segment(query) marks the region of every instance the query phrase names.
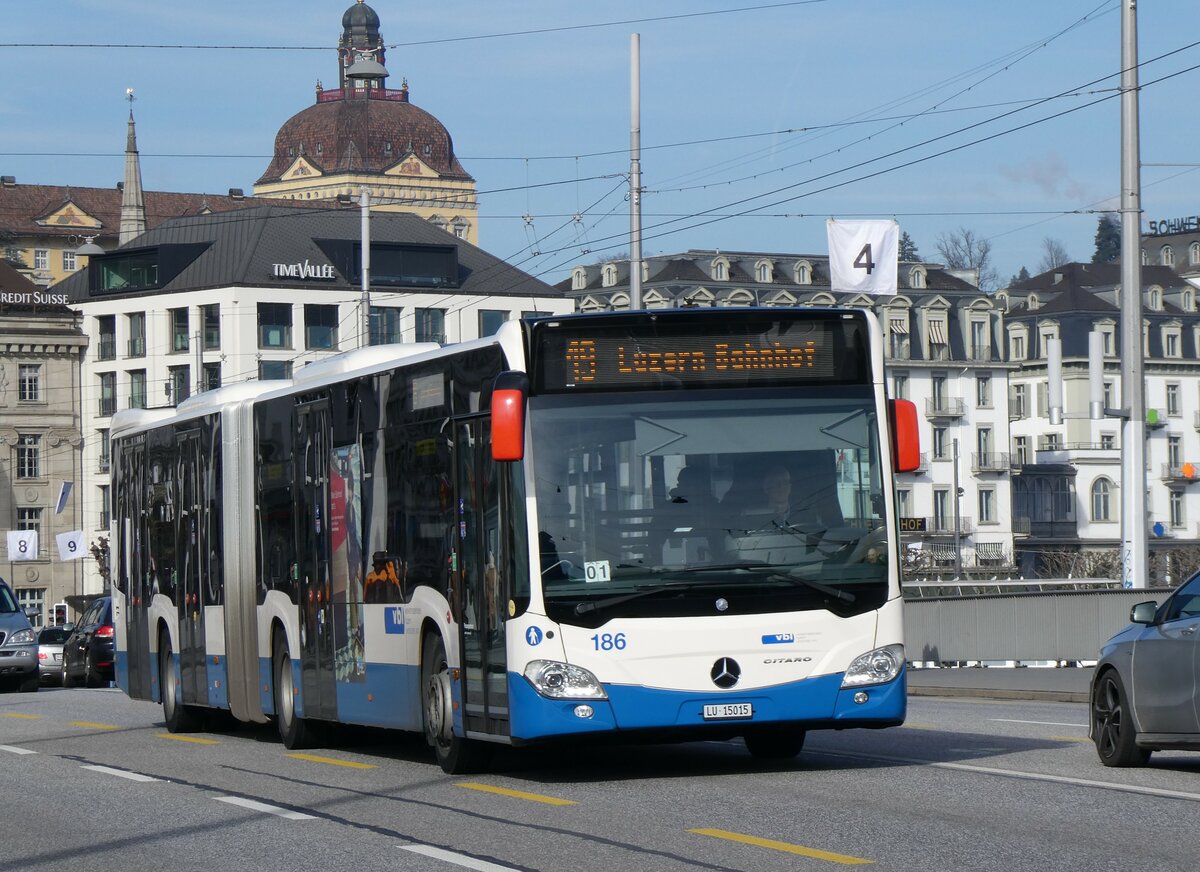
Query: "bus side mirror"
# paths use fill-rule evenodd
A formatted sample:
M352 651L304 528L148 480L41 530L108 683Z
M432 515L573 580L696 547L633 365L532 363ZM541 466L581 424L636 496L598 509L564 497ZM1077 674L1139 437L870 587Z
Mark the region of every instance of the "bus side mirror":
M891 435L892 439L892 453L893 471L898 472L910 472L919 469L921 460L919 440L918 419L916 406L912 401L901 399L888 400Z
M525 407L528 390L528 380L524 373L514 372L503 372L496 377L491 398L492 434L492 459L501 462L522 460L525 441Z

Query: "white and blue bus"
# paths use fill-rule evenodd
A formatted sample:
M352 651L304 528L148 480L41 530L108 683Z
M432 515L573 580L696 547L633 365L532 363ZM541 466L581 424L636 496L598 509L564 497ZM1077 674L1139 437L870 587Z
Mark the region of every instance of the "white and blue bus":
M496 745L607 738L633 742L742 737L752 755L785 758L799 753L807 730L900 725L907 707L893 473L917 467L916 407L885 396L880 330L871 313L858 310L722 309L572 315L508 322L492 337L455 346L405 345L362 348L307 366L290 381L248 382L197 395L174 409L123 411L112 420L113 573L118 683L131 697L161 701L170 731L198 729L217 712L248 722L274 721L287 748L320 742L329 725L347 723L423 732L447 773L480 768Z

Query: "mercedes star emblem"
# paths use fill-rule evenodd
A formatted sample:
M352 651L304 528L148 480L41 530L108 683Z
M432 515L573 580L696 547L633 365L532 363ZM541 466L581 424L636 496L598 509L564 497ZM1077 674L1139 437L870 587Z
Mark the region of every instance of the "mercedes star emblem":
M741 669L736 661L728 657L723 657L715 662L710 673L712 679L715 685L723 689L729 689L736 685L740 677Z

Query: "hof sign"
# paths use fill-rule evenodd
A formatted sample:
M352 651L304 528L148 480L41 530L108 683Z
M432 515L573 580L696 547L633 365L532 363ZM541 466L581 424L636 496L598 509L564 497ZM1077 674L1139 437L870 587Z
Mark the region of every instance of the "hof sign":
M845 221L829 218L827 225L831 287L834 292L857 292L873 294L896 294L898 288L899 226L895 220L867 220Z

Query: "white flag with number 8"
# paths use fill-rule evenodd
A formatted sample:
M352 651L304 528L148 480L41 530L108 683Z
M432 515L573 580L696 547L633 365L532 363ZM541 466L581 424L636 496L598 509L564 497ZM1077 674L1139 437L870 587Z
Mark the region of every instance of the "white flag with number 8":
M898 287L899 226L895 220L861 220L845 221L828 218L827 225L831 288L833 292L858 292L874 294L896 294Z
M16 530L7 532L8 560L12 562L28 560L34 560L38 558L38 536L36 530Z

